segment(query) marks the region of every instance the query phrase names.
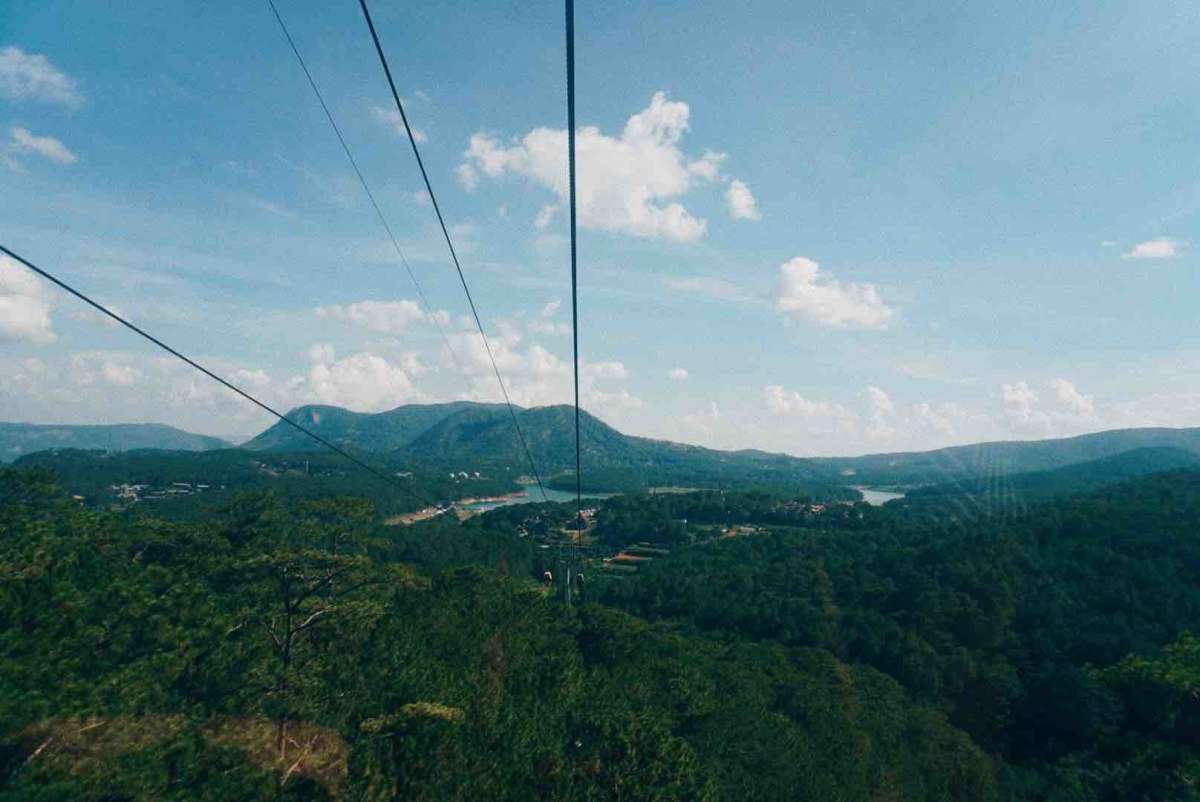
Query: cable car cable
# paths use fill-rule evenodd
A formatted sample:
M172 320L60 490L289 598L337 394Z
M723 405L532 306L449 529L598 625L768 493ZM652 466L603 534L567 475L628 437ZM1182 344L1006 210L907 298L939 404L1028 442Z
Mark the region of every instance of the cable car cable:
M579 329L578 318L576 164L575 95L574 24L574 0L565 0L565 27L566 49L568 136L569 208L572 318L573 351L574 408L575 461L576 473L576 533L574 555L577 563L582 536L582 490L579 371Z
M377 54L386 77L395 103L400 115L414 155L435 212L478 330L502 393L520 444L525 454L544 501L549 500L532 455L520 426L507 389L498 367L458 257L419 150L414 134L407 117L378 35L365 0L358 0L370 32Z
M395 235L365 178L308 67L273 0L266 0L288 44L320 105L367 197L415 288L426 318L436 327L443 342L460 373L466 378L467 372L451 344L444 328L433 313L432 307L402 250Z
M434 505L398 480L364 462L306 427L288 418L264 402L195 361L55 276L0 243L0 251L40 276L93 307L98 311L172 355L315 441L377 477L395 485L414 498L426 505Z

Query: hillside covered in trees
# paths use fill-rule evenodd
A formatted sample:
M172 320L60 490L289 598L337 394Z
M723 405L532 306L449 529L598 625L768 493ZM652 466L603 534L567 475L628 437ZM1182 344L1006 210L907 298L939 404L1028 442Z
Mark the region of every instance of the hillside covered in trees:
M287 416L336 444L357 449L387 454L394 458L446 464L489 464L527 472L530 465L515 435L509 411L503 405L455 402L429 405L406 405L382 413L357 413L335 407L307 406L290 411ZM802 484L814 490L825 490L845 484L830 471L816 467L811 460L757 451L723 451L623 434L585 411L582 415L581 443L583 460L589 465L587 490L614 492L641 489L647 486L679 484L706 487L758 485L781 487ZM574 468L574 410L568 406L560 405L514 410L529 450L548 484L574 488L574 476L557 476ZM281 421L242 446L253 451L313 451L321 446Z
M630 574L605 574L589 556L588 579L571 605L539 579L560 565L547 539L572 519L570 505L523 504L460 521L447 515L407 527L384 526L371 501L349 497L286 501L271 493L241 494L215 515L171 523L135 510L113 513L72 501L46 472L29 467L0 477L0 799L419 799L1196 800L1200 753L1200 609L1200 472L1169 472L1042 504L1025 516L971 518L929 505L820 504L763 492L616 497L600 504L591 530L600 549L653 540L664 554Z

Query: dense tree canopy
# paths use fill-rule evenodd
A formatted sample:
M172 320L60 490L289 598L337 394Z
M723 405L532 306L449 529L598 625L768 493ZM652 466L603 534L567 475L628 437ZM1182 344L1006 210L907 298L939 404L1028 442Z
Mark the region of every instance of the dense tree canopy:
M94 510L74 502L35 471L0 475L0 651L1 799L343 798L348 799L553 799L884 798L970 800L995 797L994 769L982 751L935 710L913 703L898 683L870 667L847 665L825 650L684 636L603 606L567 608L512 566L527 558L508 555L511 577L483 567L438 570L394 561L412 545L383 543L365 504L347 498L299 506L248 497L205 523L177 523ZM503 525L504 515L461 527L469 542Z

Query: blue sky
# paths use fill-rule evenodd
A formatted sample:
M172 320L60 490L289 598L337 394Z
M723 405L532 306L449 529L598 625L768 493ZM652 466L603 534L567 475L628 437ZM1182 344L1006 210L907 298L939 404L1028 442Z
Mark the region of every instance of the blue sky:
M577 11L577 89L581 182L581 321L585 406L625 431L717 446L840 454L932 447L981 439L1048 437L1133 425L1200 425L1200 332L1195 322L1200 206L1200 13L1188 2L1067 2L1053 3L729 3L581 4ZM0 240L284 408L320 401L372 412L409 402L498 397L407 145L390 116L389 96L356 3L277 2L435 309L424 312L265 4L146 2L68 4L0 0ZM405 4L376 0L373 10L439 196L516 402L532 406L570 398L562 7L553 3ZM11 264L0 264L0 419L45 422L161 421L236 438L268 424L263 415L104 322ZM431 316L446 329L464 372L444 349Z

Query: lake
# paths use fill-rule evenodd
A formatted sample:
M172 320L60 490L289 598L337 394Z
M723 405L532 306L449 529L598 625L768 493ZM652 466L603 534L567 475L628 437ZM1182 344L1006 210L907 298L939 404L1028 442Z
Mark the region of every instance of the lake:
M863 500L867 503L873 506L880 506L890 501L903 498L905 494L898 492L879 490L863 487L855 487L863 496Z
M463 509L478 512L482 512L505 506L530 503L540 503L544 500L536 484L522 484L521 486L527 495L490 500L479 501L461 505ZM569 502L575 499L574 492L545 488L546 500L553 502ZM617 494L605 493L583 493L583 499L604 499Z

